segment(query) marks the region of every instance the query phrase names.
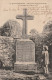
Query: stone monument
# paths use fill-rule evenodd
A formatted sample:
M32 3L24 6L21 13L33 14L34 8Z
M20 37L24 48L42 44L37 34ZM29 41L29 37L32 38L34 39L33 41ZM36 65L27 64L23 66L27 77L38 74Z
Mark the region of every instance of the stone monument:
M17 39L16 42L16 61L14 65L14 69L16 72L21 71L34 71L36 69L35 56L35 44L33 43L34 42L26 38L27 34L27 18L28 20L31 19L32 21L33 17L34 16L31 16L27 15L27 12L25 8L24 12L24 16L20 15L15 18L20 19L24 20L23 21L23 24L22 37L23 35L22 39Z

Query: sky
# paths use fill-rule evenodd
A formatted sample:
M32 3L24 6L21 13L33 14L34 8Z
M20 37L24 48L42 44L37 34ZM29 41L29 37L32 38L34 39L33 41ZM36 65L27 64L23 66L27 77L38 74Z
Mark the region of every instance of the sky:
M26 8L27 9L27 13L32 16L34 16L34 19L32 20L28 20L27 23L27 29L28 35L31 29L36 29L40 34L42 32L43 28L47 23L47 22L52 21L52 0L28 0L30 1L26 0L0 0L0 27L3 26L4 23L9 20L17 20L15 21L19 22L20 26L23 27L23 21L21 20L16 19L16 15L23 15L23 9Z

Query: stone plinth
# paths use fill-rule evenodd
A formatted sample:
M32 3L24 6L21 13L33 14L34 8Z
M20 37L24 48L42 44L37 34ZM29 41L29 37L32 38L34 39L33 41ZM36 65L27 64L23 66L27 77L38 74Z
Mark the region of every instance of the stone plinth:
M21 71L30 70L31 71L36 69L35 56L35 45L31 40L27 39L20 39L16 41L16 62L14 66L15 71Z

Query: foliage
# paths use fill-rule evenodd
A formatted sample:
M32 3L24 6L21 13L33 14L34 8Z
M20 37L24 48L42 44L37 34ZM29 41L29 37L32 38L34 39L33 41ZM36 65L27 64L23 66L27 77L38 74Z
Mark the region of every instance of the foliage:
M10 37L10 36L14 38L17 37L17 38L21 36L22 35L22 31L20 25L17 21L12 20L8 20L3 26L1 29L1 36L6 36Z
M31 33L30 38L35 44L35 49L36 61L38 60L39 62L40 58L39 57L41 56L42 44L41 43L42 39L39 33L34 29L33 29L29 32Z
M51 46L52 40L52 21L50 22L49 22L45 25L43 30L42 33L43 44L45 44L49 46L50 44Z
M6 37L2 36L4 37L0 36L0 47L1 45L0 50L0 59L2 62L4 67L7 66L9 67L10 65L10 67L14 65L12 65L13 61L14 61L12 56L15 54L15 50L14 45L15 47L15 43L13 39L14 38L8 37Z

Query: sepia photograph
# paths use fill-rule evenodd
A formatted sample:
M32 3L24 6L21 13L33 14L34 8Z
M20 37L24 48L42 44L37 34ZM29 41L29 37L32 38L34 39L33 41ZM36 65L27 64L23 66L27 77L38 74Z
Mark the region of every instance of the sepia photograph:
M0 80L52 80L52 1L50 0L28 0L30 1L26 0L0 0Z

